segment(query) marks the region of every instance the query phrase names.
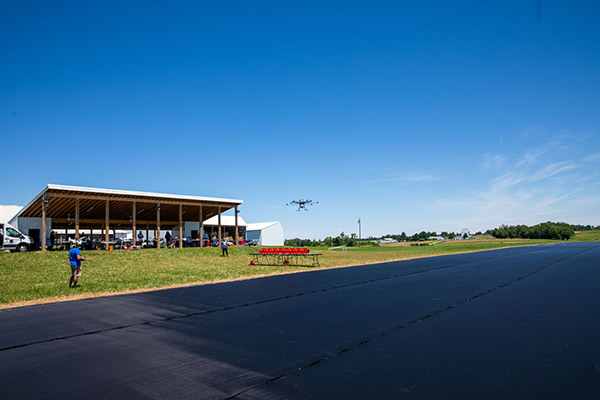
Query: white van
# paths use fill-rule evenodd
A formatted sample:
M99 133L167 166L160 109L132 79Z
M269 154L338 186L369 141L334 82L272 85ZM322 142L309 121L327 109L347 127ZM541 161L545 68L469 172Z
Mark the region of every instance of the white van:
M7 223L0 223L0 250L7 250L12 251L25 252L33 249L34 243L32 238L23 234L11 225Z

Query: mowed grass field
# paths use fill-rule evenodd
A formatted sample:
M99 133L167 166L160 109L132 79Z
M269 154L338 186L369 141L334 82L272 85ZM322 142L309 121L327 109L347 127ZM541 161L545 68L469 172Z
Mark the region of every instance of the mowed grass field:
M68 288L70 269L67 251L0 254L0 308L147 290L186 285L207 283L314 270L314 267L282 266L250 266L250 253L259 251L256 247L231 247L229 251L230 257L220 257L221 249L215 248L154 249L130 251L81 251L87 260L83 262L83 274L78 288ZM517 246L556 243L548 240L471 240L467 241L454 241L428 246L393 246L350 248L346 251L311 248L312 252L322 253L320 260L321 268L332 268L422 257L478 251ZM593 236L586 233L582 240L600 240L600 235Z

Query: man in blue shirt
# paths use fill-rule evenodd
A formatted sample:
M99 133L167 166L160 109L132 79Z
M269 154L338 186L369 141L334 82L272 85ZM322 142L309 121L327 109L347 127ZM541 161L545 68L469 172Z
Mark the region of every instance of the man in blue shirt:
M73 248L70 249L69 254L69 258L71 270L72 274L69 283L69 287L77 287L77 283L78 279L81 275L82 271L81 265L81 261L86 260L81 254L78 248L80 243L76 242Z

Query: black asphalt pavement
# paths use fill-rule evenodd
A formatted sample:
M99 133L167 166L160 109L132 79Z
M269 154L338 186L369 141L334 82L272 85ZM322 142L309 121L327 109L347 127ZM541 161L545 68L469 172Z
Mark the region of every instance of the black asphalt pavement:
M600 243L564 243L553 245L516 248L303 273L250 280L19 308L0 311L0 399L57 398L200 399L398 399L600 399Z

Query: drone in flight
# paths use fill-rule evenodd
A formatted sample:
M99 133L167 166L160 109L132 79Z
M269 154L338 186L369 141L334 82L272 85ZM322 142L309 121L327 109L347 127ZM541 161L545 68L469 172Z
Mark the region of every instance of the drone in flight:
M286 204L287 206L296 205L298 206L297 211L302 211L300 210L308 211L307 207L312 205L314 204L318 204L318 202L314 202L311 200L294 200L289 203Z

